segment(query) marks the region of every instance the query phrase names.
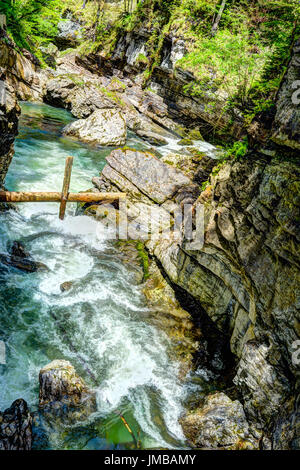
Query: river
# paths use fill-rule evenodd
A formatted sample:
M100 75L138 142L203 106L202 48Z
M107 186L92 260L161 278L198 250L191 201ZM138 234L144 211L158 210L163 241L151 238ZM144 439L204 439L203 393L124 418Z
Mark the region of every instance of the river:
M38 409L38 375L40 369L54 359L68 359L88 384L97 390L97 412L88 421L67 427L64 432L52 430L47 437L34 443L34 448L63 449L112 449L133 448L132 438L115 412L120 410L144 448L184 448L184 439L178 420L183 410L183 402L186 391L177 378L179 365L170 359L170 342L167 336L142 318L147 308L141 289L129 267L121 263L116 251L103 229L103 234L94 219L86 216L75 216L76 206L68 204L65 221L58 220L58 203L27 203L18 205L18 211L11 210L0 215L0 252L6 253L12 240L23 240L33 257L47 265L51 271L27 274L0 264L0 339L6 343L6 365L0 365L0 409L4 410L17 398L25 398L32 412ZM16 151L6 179L7 190L57 191L61 190L66 155L74 155L74 162L70 190L75 192L91 188L91 177L99 174L111 149L95 149L62 137L61 130L73 118L67 111L37 104L23 103L18 137L15 146ZM61 293L60 284L66 281L73 281L71 291ZM62 321L68 338L62 334L54 317ZM142 146L141 142L131 136L127 145ZM98 382L94 384L86 371L87 366ZM74 347L70 348L69 338Z

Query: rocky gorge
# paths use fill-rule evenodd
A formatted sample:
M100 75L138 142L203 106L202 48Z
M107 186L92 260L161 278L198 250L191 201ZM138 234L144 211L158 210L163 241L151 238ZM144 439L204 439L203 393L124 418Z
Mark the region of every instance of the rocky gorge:
M63 135L76 141L112 148L102 172L92 178L93 191L110 192L126 192L129 241L118 241L119 256L137 267L138 276L149 305L154 308L153 320L177 345L177 353L181 366L179 377L184 384L191 371L204 370L208 380L201 380L202 391L187 406L179 421L189 448L258 449L263 450L300 449L299 412L299 365L296 359L299 340L299 181L300 113L298 101L294 99L294 83L299 80L300 42L295 40L289 63L276 98L276 110L270 122L259 118L248 128L236 109L232 114L221 113L225 97L217 96L218 106L210 107L208 97L196 98L183 92L183 86L192 79L185 71L175 68L175 63L184 55L186 46L178 37L167 37L163 43L160 66L155 69L148 88L143 87L141 55L147 56L147 31L137 29L134 33L120 36L109 59L93 52L87 55L72 51L55 58L55 68L41 69L33 57L20 54L13 43L0 40L1 83L5 85L5 100L1 102L1 152L0 161L1 189L12 157L20 110L17 100L41 101L70 111L75 119L63 129ZM88 388L70 363L61 360L44 367L40 373L39 413L31 415L24 400L18 400L0 416L0 449L30 449L34 439L38 440L54 419L57 427L61 419L73 422L93 413L96 407L94 392ZM242 159L224 159L222 150L202 142L203 136L208 140L216 125L221 135L232 134L241 137L248 133L252 143ZM203 245L194 249L190 242L169 227L178 227L177 215L185 205L190 207L192 228L196 229L197 207L202 207ZM103 204L78 207L78 214L84 214L107 225L124 217L124 208ZM144 150L126 146L128 133L134 133L145 145Z

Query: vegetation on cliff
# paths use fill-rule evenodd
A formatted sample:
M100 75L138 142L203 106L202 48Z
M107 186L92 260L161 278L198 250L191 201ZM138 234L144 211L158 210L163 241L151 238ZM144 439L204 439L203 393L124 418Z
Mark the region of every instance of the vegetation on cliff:
M226 99L228 108L238 108L248 125L258 113L268 111L274 104L274 100L289 61L293 43L300 33L299 23L300 3L296 0L277 0L271 2L267 0L152 0L137 1L121 0L113 3L101 0L2 0L0 8L0 12L7 14L8 29L18 45L34 52L42 59L39 47L55 40L57 33L57 25L68 14L81 23L83 35L79 49L84 53L92 51L107 55L111 54L119 37L126 32L146 30L146 40L147 56L139 54L139 67L144 71L144 83L147 84L155 68L162 62L162 50L166 37L184 40L186 49L184 57L177 61L176 68L180 68L192 73L194 78L186 85L185 91L188 95L200 97L204 94L211 93L211 104L214 105L214 91L218 90L218 95Z

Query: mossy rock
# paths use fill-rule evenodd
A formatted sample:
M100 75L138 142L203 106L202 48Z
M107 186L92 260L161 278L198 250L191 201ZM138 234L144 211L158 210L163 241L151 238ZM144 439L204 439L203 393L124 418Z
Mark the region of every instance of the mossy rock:
M194 129L190 131L188 135L188 138L194 140L204 140L199 130L195 129Z
M188 138L184 138L177 142L178 145L186 146L187 145L192 145L194 144L192 140Z

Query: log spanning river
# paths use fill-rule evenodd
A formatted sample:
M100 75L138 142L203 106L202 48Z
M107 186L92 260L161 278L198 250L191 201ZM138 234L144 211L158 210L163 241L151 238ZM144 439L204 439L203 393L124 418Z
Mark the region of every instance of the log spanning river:
M25 273L0 264L0 338L6 343L6 364L0 366L0 410L7 409L16 398L25 398L32 412L38 409L38 375L40 369L54 359L68 359L92 389L96 386L87 373L88 368L96 379L97 399L97 412L86 421L69 426L62 432L52 428L45 439L36 439L33 448L68 449L133 449L132 438L115 411L122 413L144 448L185 448L181 427L178 422L187 391L177 379L179 364L171 361L168 353L169 341L165 334L143 320L143 314L147 309L141 289L129 267L121 263L113 246L96 227L96 221L86 216L75 216L76 205L68 204L65 220L58 220L59 205L54 203L27 203L18 205L18 210L0 214L0 253L7 253L9 244L15 240L22 240L33 257L49 267L49 272ZM77 192L91 188L91 177L97 175L102 168L111 149L96 150L62 137L61 128L73 119L68 112L44 105L23 104L19 135L16 141L16 152L6 179L6 188L11 191L61 191L66 155L74 155L74 161L70 191ZM61 293L60 284L71 280L73 284L71 291ZM132 136L127 145L142 145ZM56 320L63 323L66 334L62 335Z

